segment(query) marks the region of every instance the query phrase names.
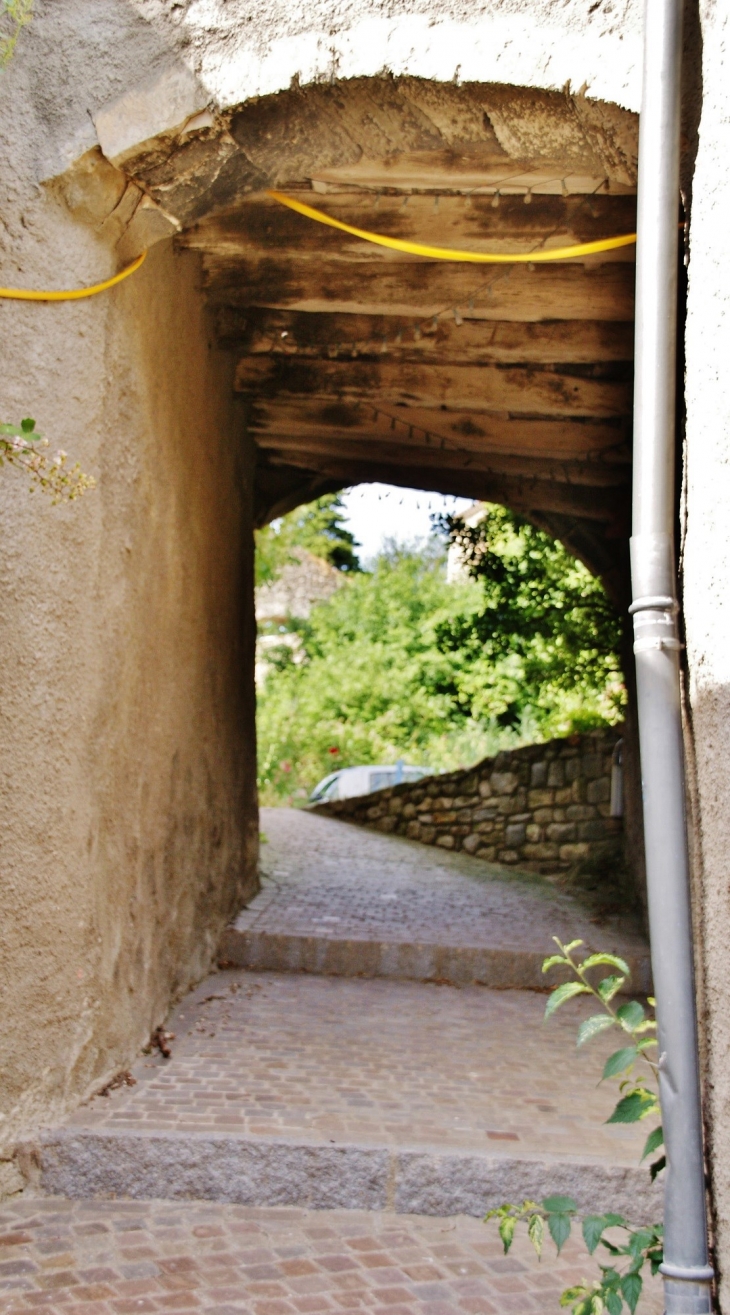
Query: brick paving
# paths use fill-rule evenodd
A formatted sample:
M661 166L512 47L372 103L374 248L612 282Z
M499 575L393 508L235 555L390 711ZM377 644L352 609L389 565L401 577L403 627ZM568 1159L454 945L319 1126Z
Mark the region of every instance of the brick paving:
M243 966L408 977L446 976L451 980L480 980L489 985L544 986L539 967L543 956L553 949L551 935L570 940L580 935L589 946L615 950L632 961L639 986L649 988L647 944L636 929L613 918L598 924L587 908L543 878L516 873L462 854L447 854L399 837L378 834L298 810L262 809L262 828L269 841L262 848L263 890L240 915L224 944L223 956ZM379 950L376 955L363 953L363 945ZM440 946L440 959L428 950ZM387 953L400 945L401 955ZM335 945L340 953L325 953Z
M374 1315L505 1315L559 1312L558 1297L565 1285L595 1276L596 1268L579 1243L571 1239L557 1262L552 1251L539 1265L527 1242L520 1240L505 1258L493 1228L470 1218L430 1218L374 1212L267 1209L194 1202L74 1202L56 1198L17 1201L0 1207L0 1309L8 1315L41 1311L48 1315L145 1315L149 1312L202 1311L215 1315L315 1315L366 1310ZM660 1315L663 1306L658 1282L650 1283L639 1306L639 1315Z
M186 998L170 1018L173 1057L143 1056L133 1070L137 1084L94 1099L71 1118L71 1126L209 1133L228 1131L251 1138L295 1138L309 1142L480 1150L636 1164L647 1133L644 1125L605 1125L614 1103L611 1088L598 1085L606 1055L617 1045L605 1036L576 1051L576 1027L587 1006L573 1001L544 1025L545 997L526 991L492 991L477 987L457 988L398 981L337 979L310 976L226 971L211 977Z

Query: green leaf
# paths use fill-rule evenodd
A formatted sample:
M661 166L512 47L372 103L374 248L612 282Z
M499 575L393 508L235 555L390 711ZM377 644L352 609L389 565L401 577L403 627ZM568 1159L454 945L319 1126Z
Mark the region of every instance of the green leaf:
M566 965L567 961L563 955L551 955L543 961L542 968L542 972L544 973L554 966L559 965Z
M660 1125L648 1135L641 1158L642 1161L649 1155L658 1149L663 1143L663 1127Z
M650 1176L652 1183L658 1175L666 1166L666 1156L663 1155L650 1165Z
M585 1295L586 1291L585 1285L581 1284L570 1287L563 1291L560 1298L560 1307L566 1307Z
M577 1046L580 1047L595 1036L608 1029L614 1026L614 1021L610 1014L598 1014L590 1017L582 1022L578 1031Z
M613 1053L607 1060L603 1071L602 1080L604 1080L624 1072L637 1059L637 1048L633 1046L629 1047L624 1047Z
M35 428L35 420L28 417L21 420L21 428L24 434L30 434Z
M541 1254L544 1236L544 1223L542 1217L538 1214L534 1214L529 1218L528 1229L528 1236L534 1248L539 1259Z
M617 1009L617 1017L624 1028L629 1032L633 1031L642 1024L645 1018L645 1012L642 1005L637 1001L629 1001Z
M516 1223L516 1219L511 1216L506 1216L501 1219L499 1226L499 1234L503 1244L505 1254L507 1254L513 1241Z
M625 1301L633 1315L637 1305L642 1289L643 1283L640 1275L636 1273L630 1272L624 1275L620 1281L620 1288Z
M545 1019L549 1018L563 1003L579 994L589 993L589 988L577 981L571 981L563 984L555 989L548 998L544 1015Z
M550 1213L547 1220L550 1233L559 1254L562 1247L570 1235L571 1229L571 1216L566 1213Z
M652 1093L641 1090L637 1090L630 1093L619 1101L607 1123L631 1123L639 1121L658 1108L657 1098Z
M623 1307L623 1303L619 1295L615 1291L607 1290L604 1297L606 1307L610 1315L620 1315Z
M596 966L603 965L616 968L626 977L630 976L630 970L628 964L622 959L615 955L604 953L596 953L587 957L581 964L581 972Z
M584 944L582 939L577 939L564 946L560 947L567 955ZM557 938L553 938L559 946L560 943Z
M586 1216L582 1222L582 1228L583 1236L588 1252L592 1255L596 1249L601 1239L602 1234L606 1226L606 1221L604 1215L598 1216Z
M541 1204L546 1213L573 1213L577 1212L577 1204L574 1199L566 1196L558 1195L554 1195L544 1199Z
M597 990L600 997L607 1004L621 989L627 980L625 976L610 975L599 983Z

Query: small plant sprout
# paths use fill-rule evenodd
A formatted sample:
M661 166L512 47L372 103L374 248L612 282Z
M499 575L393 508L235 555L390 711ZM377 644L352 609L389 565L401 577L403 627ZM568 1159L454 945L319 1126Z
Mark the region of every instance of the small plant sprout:
M78 462L69 467L67 453L60 448L53 457L46 453L50 443L35 429L35 420L25 417L19 426L0 422L0 465L5 463L22 469L29 476L31 492L38 489L49 495L53 504L74 500L95 486L95 480L84 473Z
M607 1254L606 1263L599 1263L601 1278L567 1288L561 1295L560 1306L571 1308L573 1315L621 1315L625 1305L633 1315L642 1291L644 1267L648 1265L653 1276L663 1261L663 1231L660 1224L636 1225L617 1213L582 1214L571 1197L555 1195L538 1202L526 1199L521 1205L505 1204L489 1211L484 1221L496 1220L505 1253L509 1251L518 1225L523 1225L539 1259L548 1234L559 1253L570 1235L573 1223L580 1223L583 1240L590 1256L601 1246ZM656 1024L639 1001L630 1000L616 1006L614 1002L630 976L629 966L618 956L605 953L590 954L578 961L575 955L584 942L577 940L565 945L553 937L560 953L549 956L543 963L543 973L556 966L567 968L573 976L550 992L544 1016L548 1020L563 1003L581 995L594 996L601 1009L580 1023L577 1039L578 1047L611 1028L620 1031L622 1044L605 1062L601 1081L617 1079L621 1095L607 1123L634 1123L661 1112L656 1087L659 1066L650 1053L656 1045ZM660 1125L647 1136L642 1161L664 1144ZM652 1181L665 1165L664 1155L649 1165ZM613 969L594 986L594 969ZM648 1004L653 1008L656 1002L649 997Z
M31 21L33 8L33 0L0 0L0 69L4 68L12 59L21 31Z

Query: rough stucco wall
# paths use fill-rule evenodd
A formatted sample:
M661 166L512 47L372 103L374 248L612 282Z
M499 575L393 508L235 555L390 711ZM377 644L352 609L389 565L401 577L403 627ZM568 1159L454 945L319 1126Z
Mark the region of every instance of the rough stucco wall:
M169 243L161 243L134 279L103 297L56 305L0 302L3 369L0 384L0 418L34 415L41 430L98 478L98 487L72 506L53 507L6 467L0 474L0 632L4 649L0 715L4 804L0 838L0 979L3 1021L0 1062L0 1158L20 1130L58 1116L130 1059L165 1015L170 1000L207 971L223 926L255 884L256 835L251 500L251 458L232 399L230 361L215 348L200 294L196 257L174 255ZM0 283L39 287L93 283L116 267L114 253L35 185L34 172L47 140L33 100L39 80L31 41L0 83ZM16 1185L11 1168L0 1163L0 1190Z
M727 943L730 920L730 808L728 798L730 771L730 553L726 514L730 501L730 375L727 364L730 341L730 273L727 260L728 216L730 212L730 123L727 112L727 90L730 73L730 16L727 7L708 2L701 6L703 99L692 204L686 355L687 434L686 443L686 504L687 526L684 554L684 601L695 780L693 789L696 828L696 892L700 926L698 953L703 980L703 1017L706 1075L705 1095L722 1310L730 1309L730 1025Z

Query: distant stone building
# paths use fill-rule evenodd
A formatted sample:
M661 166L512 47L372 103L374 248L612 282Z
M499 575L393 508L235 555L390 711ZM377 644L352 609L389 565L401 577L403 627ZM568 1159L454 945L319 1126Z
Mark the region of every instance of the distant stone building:
M299 636L292 628L292 621L308 620L313 605L330 597L344 582L343 574L325 560L300 547L295 547L290 555L297 560L288 562L275 580L257 588L255 594L256 621L258 630L257 639L255 677L257 685L261 684L271 668L265 656L273 649L285 646L291 648L295 662L302 646Z

